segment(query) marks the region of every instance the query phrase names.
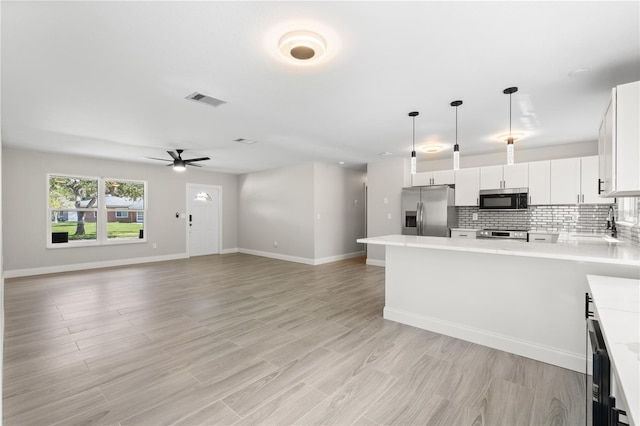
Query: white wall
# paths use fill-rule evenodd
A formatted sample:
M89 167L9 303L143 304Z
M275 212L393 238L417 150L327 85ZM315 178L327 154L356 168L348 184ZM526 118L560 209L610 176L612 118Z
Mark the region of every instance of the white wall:
M222 249L233 250L237 248L237 176L198 170L190 167L185 173L177 173L162 164L154 165L53 154L41 152L5 148L2 155L3 192L3 223L11 225L5 227L3 238L5 249L5 274L19 275L68 269L79 269L73 266L95 264L101 262L123 262L143 259L184 257L186 253L186 220L175 218L176 212L184 213L186 209L186 182L222 186L223 224ZM70 247L46 249L46 236L47 173L52 173L143 180L148 181L148 207L145 227L146 243L91 247ZM152 248L152 243L157 243L157 249Z
M357 253L365 251L363 245L355 242L365 235L364 183L366 179L366 173L327 164L314 163L314 204L315 218L314 259L321 259L331 258L351 253Z
M4 330L4 274L3 253L2 234L3 222L0 214L0 425L2 424L3 412L3 391L2 393L3 385L3 352ZM2 145L1 130L2 126L0 121L0 213L2 210ZM0 23L1 21L1 4L0 6ZM1 58L0 60L0 71L1 69ZM0 94L0 100L1 98L1 92ZM0 118L1 116L1 110L0 112Z
M586 142L551 146L532 149L518 149L517 144L515 151L515 162L517 163L546 160L587 156L598 155L598 148L597 141ZM501 165L506 163L506 144L503 152L477 155L465 155L461 145L460 168L466 168L496 165ZM452 157L444 159L418 162L417 167L418 172L453 169L453 164Z
M242 252L310 264L318 264L360 254L365 250L356 240L364 235L363 183L365 179L364 173L319 163L307 163L299 165L241 175L238 182L239 200L239 217L238 224L239 248Z
M401 196L402 188L410 186L409 159L398 158L367 164L367 184L368 188L367 211L367 237L371 237L401 233ZM367 263L374 265L383 265L385 257L384 246L369 245L367 252Z
M238 202L240 207L238 217L238 240L241 251L259 254L269 253L281 258L292 257L306 259L314 259L314 213L313 209L314 197L313 189L314 175L314 166L312 162L300 165L240 175L238 182ZM273 246L277 240L277 247Z

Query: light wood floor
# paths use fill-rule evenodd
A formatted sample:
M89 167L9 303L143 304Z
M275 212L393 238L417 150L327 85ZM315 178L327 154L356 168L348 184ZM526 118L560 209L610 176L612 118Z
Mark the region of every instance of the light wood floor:
M4 387L4 425L90 425L302 424L539 425L584 424L584 375L535 361L382 319L384 296L384 269L365 265L362 258L314 267L247 255L237 254L6 280L5 300Z

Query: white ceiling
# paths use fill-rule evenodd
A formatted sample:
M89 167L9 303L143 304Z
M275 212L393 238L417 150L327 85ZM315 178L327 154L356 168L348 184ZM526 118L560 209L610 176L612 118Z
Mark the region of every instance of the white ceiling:
M417 109L416 144L443 143L447 149L434 157L419 153L420 159L450 157L455 133L453 99L465 101L459 109L459 141L462 155L496 152L505 148L494 136L509 129L509 103L502 89L517 85L521 90L513 95L513 129L528 131L528 138L516 143L516 150L596 140L599 120L612 86L640 79L640 3L636 1L502 2L1 2L2 21L2 140L3 146L163 164L143 157L167 157L166 149L185 148L184 158L209 156L213 159L203 163L208 170L243 173L308 161L345 162L348 167L381 160L379 153L387 151L396 156L410 156L412 134L408 112ZM313 67L292 66L277 58L276 39L289 30L315 29L327 38L328 60ZM228 104L215 108L184 99L195 91L226 100ZM239 137L260 141L252 146L232 142ZM567 73L580 68L591 69L572 78Z

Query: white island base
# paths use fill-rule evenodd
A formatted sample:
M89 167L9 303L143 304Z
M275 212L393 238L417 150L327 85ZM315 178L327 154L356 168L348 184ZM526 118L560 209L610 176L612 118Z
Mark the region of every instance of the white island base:
M359 241L386 245L385 299L384 318L498 349L584 373L585 363L585 332L584 299L587 290L586 274L593 274L637 278L640 272L635 260L618 262L605 261L597 263L592 257L587 261L541 257L535 253L515 255L507 250L488 250L453 247L450 239L441 247L429 237L417 237L427 244L400 244L396 241L384 243L365 239Z

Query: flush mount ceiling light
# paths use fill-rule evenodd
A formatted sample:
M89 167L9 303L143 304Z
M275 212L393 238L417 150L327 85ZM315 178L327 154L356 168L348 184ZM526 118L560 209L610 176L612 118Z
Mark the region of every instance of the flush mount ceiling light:
M423 146L421 149L422 152L429 154L440 152L444 149L444 146L442 145L426 145L428 146Z
M408 113L408 116L412 117L413 125L413 133L411 159L411 174L416 174L417 170L417 160L415 148L415 117L419 115L419 112L415 111L413 112Z
M291 63L303 65L307 65L315 63L322 59L326 52L326 42L324 38L315 32L309 31L299 30L286 33L281 37L278 44L279 50L285 59Z
M504 133L497 136L496 135L496 140L500 141L501 142L508 142L509 138L513 139L514 142L522 139L527 135L523 132L512 132L511 134L509 133Z
M455 111L456 111L455 115L456 119L455 120L455 142L453 156L453 166L454 170L459 170L459 156L458 133L458 106L463 104L463 100L457 100L450 103L450 106L455 107Z
M513 143L515 139L513 138L512 131L512 94L518 91L518 87L510 87L503 90L503 93L509 95L509 136L507 139L507 165L514 165L514 147Z

